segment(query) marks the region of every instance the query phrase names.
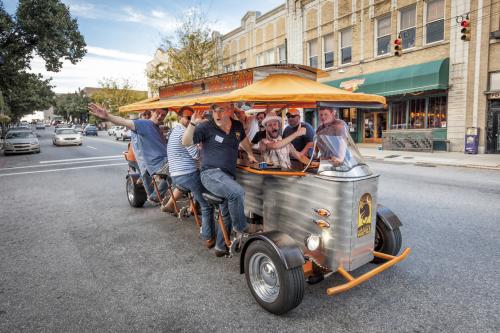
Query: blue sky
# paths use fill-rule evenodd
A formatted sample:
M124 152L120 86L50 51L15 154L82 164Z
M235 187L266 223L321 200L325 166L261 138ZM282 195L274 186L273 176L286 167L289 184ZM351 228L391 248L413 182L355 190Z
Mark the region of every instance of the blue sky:
M49 73L44 70L44 64L41 59L35 58L32 64L32 70L41 73L47 77L53 77L54 90L59 93L75 91L78 87L93 86L98 86L98 81L104 77L119 79L128 79L135 88L146 90L145 65L152 57L156 49L160 44L162 36L172 36L178 24L180 18L194 8L202 8L207 17L212 29L226 33L239 26L243 15L250 10L260 11L264 13L285 2L285 0L259 0L245 1L227 0L197 1L107 0L100 1L96 0L63 0L70 8L72 16L77 18L79 24L80 32L84 35L88 48L88 53L84 60L76 65L66 64L60 73ZM9 0L4 0L5 8L11 13L15 12L17 1Z

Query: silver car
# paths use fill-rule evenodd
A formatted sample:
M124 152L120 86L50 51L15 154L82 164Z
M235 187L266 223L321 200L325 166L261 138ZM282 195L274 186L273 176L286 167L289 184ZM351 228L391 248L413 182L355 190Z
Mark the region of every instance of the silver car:
M75 130L76 129L68 128L58 128L55 132L53 138L53 144L57 146L62 145L82 145L83 141L82 139L82 135Z
M27 153L29 152L40 153L40 146L39 141L36 136L32 131L26 130L21 130L17 131L11 130L6 133L4 144L4 155L19 153Z

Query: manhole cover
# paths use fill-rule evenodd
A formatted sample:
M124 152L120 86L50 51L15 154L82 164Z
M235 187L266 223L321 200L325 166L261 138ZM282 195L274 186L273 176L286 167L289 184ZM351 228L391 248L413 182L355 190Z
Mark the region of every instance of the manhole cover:
M414 159L414 157L410 156L406 156L402 158L406 159Z
M389 155L384 158L393 158L400 157L400 155Z

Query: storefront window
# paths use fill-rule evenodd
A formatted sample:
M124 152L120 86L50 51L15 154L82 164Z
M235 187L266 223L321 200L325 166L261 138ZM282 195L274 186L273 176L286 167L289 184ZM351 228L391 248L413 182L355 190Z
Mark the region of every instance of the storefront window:
M428 116L428 128L445 128L447 125L447 96L441 96L437 97L429 97Z
M391 115L391 129L405 129L406 127L406 101L402 101L400 102L393 102L391 105L392 114Z
M348 127L349 132L354 136L357 131L357 109L355 108L345 108L339 110L338 118L339 118L345 121Z
M409 111L409 128L414 129L418 129L425 128L425 99L417 99L413 100L410 100Z

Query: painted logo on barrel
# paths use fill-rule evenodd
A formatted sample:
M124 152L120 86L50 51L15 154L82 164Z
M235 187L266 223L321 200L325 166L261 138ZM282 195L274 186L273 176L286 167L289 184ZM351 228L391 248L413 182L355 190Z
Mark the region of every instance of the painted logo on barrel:
M361 198L359 202L358 213L357 236L359 238L366 235L370 233L371 229L372 219L372 198L369 193L365 193Z

